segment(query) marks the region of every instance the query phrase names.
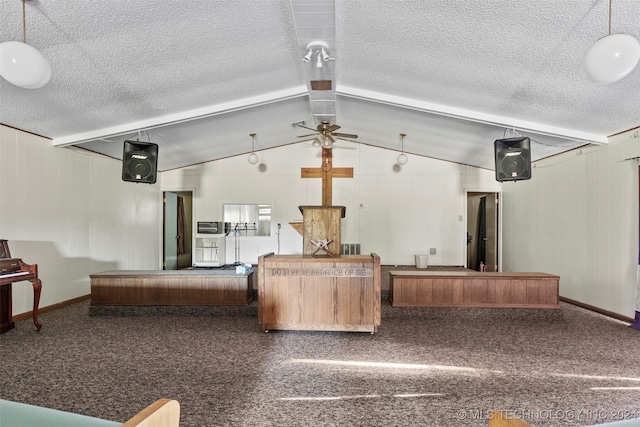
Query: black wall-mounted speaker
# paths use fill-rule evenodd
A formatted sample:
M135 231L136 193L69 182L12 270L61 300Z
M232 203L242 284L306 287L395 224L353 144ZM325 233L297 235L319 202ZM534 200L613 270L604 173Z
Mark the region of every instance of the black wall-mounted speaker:
M530 138L526 137L516 137L518 138L499 139L494 142L495 156L495 168L496 180L500 182L505 181L527 180L531 178Z
M122 176L123 181L152 184L156 182L157 176L158 144L136 141L124 141L123 151Z

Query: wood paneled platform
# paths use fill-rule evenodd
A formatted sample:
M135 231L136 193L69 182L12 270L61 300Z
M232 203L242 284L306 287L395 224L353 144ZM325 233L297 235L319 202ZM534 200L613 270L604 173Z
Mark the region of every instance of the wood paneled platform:
M393 307L483 307L506 308L559 308L559 276L543 273L511 273L502 272L496 273L468 271L391 271L390 277L389 299Z
M166 270L155 271L135 270L107 271L90 275L91 281L91 306L132 306L155 305L212 306L237 306L250 304L253 300L253 271L246 274L235 273L235 270L200 269Z
M381 297L380 258L373 253L369 256L357 255L342 255L330 257L305 257L301 255L277 255L269 254L260 257L258 265L258 320L264 330L305 330L367 332L375 333L381 321Z

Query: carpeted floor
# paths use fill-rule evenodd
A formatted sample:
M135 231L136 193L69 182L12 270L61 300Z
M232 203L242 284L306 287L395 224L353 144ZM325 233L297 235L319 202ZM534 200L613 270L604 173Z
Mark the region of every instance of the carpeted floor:
M181 426L487 426L489 411L511 409L535 426L587 426L624 418L640 417L640 334L623 323L564 303L561 310L417 308L393 308L385 304L378 334L356 333L276 331L264 334L257 323L257 305L237 308L151 307L106 310L89 314L89 300L41 315L43 329L38 334L30 321L19 321L14 329L0 336L0 398L54 408L119 421L127 419L158 398L167 397L181 402Z

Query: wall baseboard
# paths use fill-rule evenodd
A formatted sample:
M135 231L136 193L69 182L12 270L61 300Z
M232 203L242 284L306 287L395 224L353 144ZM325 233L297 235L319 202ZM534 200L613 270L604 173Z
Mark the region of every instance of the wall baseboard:
M635 319L606 310L568 298L560 296L560 301L584 308L589 310L624 322L633 323ZM91 294L90 294L68 300L45 307L39 308L38 313L41 314L68 306L91 298ZM18 314L13 316L13 321L19 321L33 318L32 317L32 310L24 313Z
M564 302L587 309L594 312L622 321L631 323L635 322L633 318L627 317L617 313L606 310L587 304L574 300L564 297L560 296L559 299Z
M66 306L74 304L81 301L86 300L91 298L91 294L87 295L68 300L48 306L39 308L38 311L39 316L40 314L48 312L62 308ZM13 315L13 322L31 319L33 315L33 311L29 311L17 315Z

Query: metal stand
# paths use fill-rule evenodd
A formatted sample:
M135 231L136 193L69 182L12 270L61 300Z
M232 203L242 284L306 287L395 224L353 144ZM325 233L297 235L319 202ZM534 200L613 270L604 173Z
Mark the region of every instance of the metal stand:
M234 235L234 262L231 266L236 266L243 265L243 263L239 261L240 250L239 241L239 237L238 224L236 224L233 231Z

